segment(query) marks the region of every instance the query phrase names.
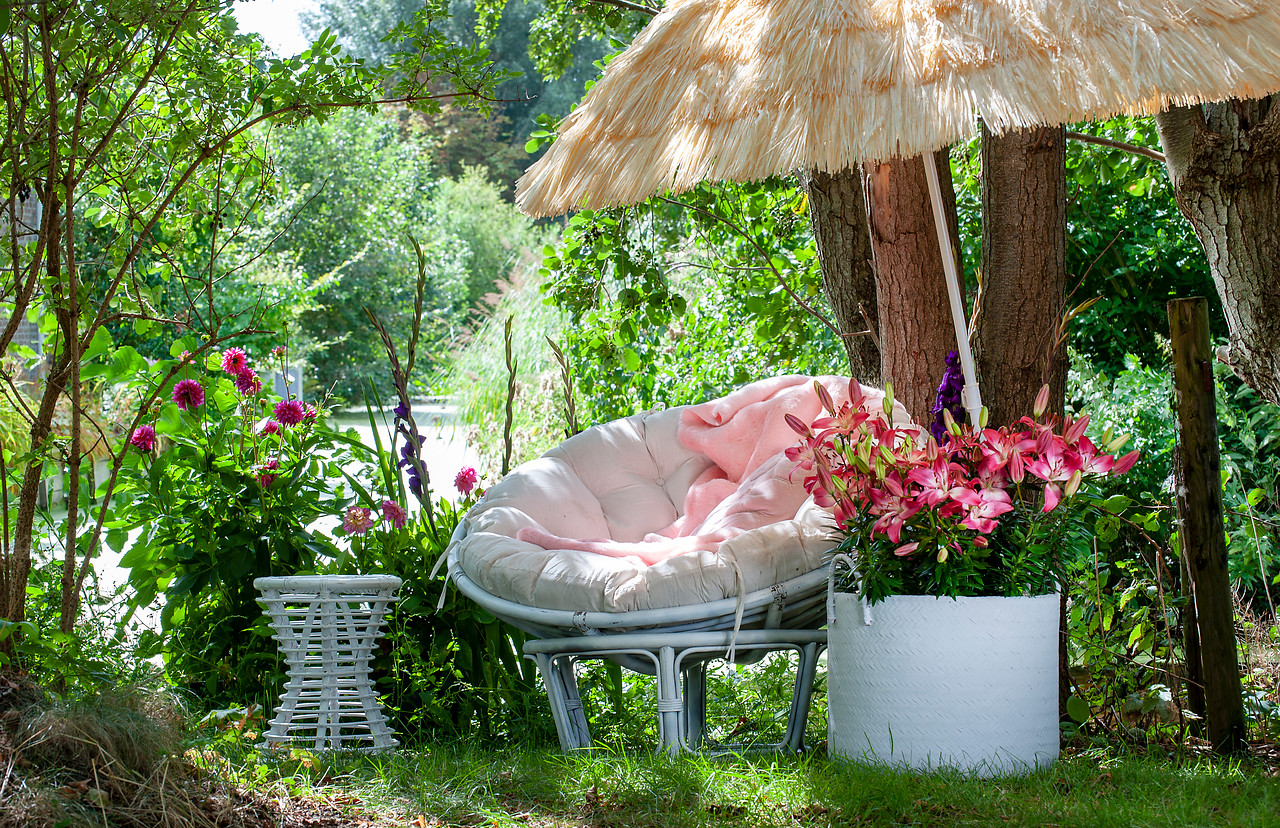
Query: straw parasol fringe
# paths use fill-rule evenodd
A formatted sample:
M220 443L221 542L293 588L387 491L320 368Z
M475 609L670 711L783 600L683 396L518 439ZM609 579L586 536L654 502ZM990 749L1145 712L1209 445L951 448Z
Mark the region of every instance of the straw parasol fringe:
M835 172L865 160L913 156L954 142L971 132L977 115L996 133L1037 124L1057 124L1117 113L1135 114L1235 97L1260 97L1280 90L1280 3L1275 0L673 0L610 65L580 107L565 120L560 137L517 183L517 204L534 216L641 201L662 190L684 191L704 180L759 180L803 165Z

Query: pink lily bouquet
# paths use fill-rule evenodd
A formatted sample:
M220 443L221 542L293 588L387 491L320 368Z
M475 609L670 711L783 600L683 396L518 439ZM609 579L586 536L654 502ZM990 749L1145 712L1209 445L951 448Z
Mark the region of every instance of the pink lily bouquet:
M831 509L845 537L838 548L855 556L857 588L872 603L894 594L956 596L1045 594L1057 588L1065 548L1088 538L1087 516L1097 513L1102 497L1092 490L1103 478L1126 473L1139 459L1136 450L1115 458L1127 438L1103 437L1104 452L1085 435L1089 417L1059 419L1043 416L1049 399L1046 385L1038 395L1032 415L1002 428L985 428L986 410L978 427L957 423L948 409L942 408L941 439L920 426L892 423L893 388L887 386L883 407L869 408L857 380L850 380L849 401L838 407L824 387L814 384L826 414L808 424L789 414L787 421L802 439L786 452L818 505Z

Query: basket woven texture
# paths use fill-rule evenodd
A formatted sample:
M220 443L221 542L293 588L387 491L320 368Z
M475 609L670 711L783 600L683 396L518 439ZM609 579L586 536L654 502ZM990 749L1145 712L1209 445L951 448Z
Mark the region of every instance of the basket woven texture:
M261 578L253 581L288 665L288 680L262 746L268 748L302 746L317 750L358 750L371 752L391 749L398 744L383 715L370 676L370 657L402 580L393 576L370 575L366 576L308 576Z

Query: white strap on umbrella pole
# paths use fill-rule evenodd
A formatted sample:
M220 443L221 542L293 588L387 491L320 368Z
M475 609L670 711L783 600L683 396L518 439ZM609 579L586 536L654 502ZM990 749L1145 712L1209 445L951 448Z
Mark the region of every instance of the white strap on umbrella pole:
M951 312L965 385L962 394L962 400L971 424L977 426L982 405L972 354L969 344L968 331L955 262L946 222L935 156L931 151L923 154L926 177L947 287Z

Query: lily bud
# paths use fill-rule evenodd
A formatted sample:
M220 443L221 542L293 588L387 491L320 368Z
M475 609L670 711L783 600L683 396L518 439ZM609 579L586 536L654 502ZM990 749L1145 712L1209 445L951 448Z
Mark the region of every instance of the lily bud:
M1124 434L1106 443L1106 449L1107 453L1114 454L1126 445L1130 439L1130 435Z
M791 428L795 432L802 436L811 436L810 427L791 413L786 413L784 417L785 421Z
M826 411L833 415L836 413L834 402L830 394L820 381L815 380L814 384L816 393L821 404Z
M879 446L879 455L883 458L886 465L891 466L896 465L896 459L888 447L883 444Z
M850 376L848 388L849 398L852 406L856 409L862 408L865 397L864 393L857 379Z
M1085 433L1089 420L1089 416L1085 414L1071 424L1066 430L1064 434L1064 439L1070 444L1074 446Z
M944 545L945 546L940 547L937 556L937 562L942 563L946 561L949 554L948 547Z
M911 554L918 548L919 544L918 542L912 542L903 545L894 550L894 554L898 556L905 556Z
M1033 416L1038 419L1048 409L1050 388L1047 383L1039 390L1033 405Z
M1111 470L1111 475L1121 475L1131 470L1139 458L1140 454L1136 449L1117 459Z
M1071 497L1078 491L1083 479L1083 474L1082 470L1076 470L1069 478L1064 487L1064 492L1067 497Z
M978 425L979 428L986 428L989 420L989 407L983 406L979 412Z
M984 535L977 535L972 540L973 545L977 548L987 548L989 545L989 539Z
M883 409L886 415L892 419L894 400L894 390L891 382L886 382L884 386L884 392Z

